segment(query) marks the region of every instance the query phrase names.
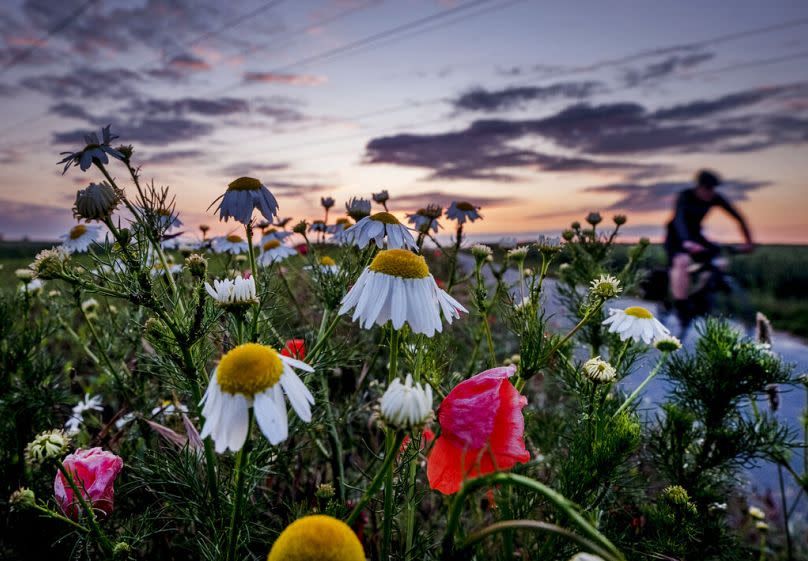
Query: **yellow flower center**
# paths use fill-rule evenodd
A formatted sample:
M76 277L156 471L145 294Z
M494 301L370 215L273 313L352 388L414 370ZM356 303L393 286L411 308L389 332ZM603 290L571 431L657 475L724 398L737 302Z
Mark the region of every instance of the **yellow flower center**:
M475 210L475 209L473 205L467 202L463 201L464 202L460 202L456 203L456 208L463 211L471 211Z
M637 306L633 306L635 307L630 307L624 310L624 313L631 316L642 319L652 319L653 315L650 311L645 308Z
M263 244L263 250L266 251L271 250L277 248L281 245L280 241L275 239L272 239Z
M239 243L243 241L241 237L240 236L235 234L231 234L226 237L226 241L233 243Z
M332 258L328 256L325 256L320 259L320 264L323 266L332 266L336 265L336 262Z
M276 351L268 346L252 343L247 343L235 347L222 357L216 371L217 382L223 391L232 394L240 393L250 397L274 386L279 380L283 372L283 364Z
M386 212L380 212L370 216L371 221L372 220L381 222L385 224L400 224L399 220L395 216L390 213Z
M349 526L341 521L326 515L312 515L298 519L287 527L280 535L273 545L266 561L365 561L364 550L357 536Z
M252 191L261 189L262 184L259 180L254 178L248 177L241 177L231 182L228 186L228 190L237 191Z
M71 229L69 233L69 237L71 240L75 240L79 238L87 232L87 228L84 224L80 224L75 226Z
M378 253L369 266L370 270L381 273L402 278L418 279L427 277L429 274L428 268L423 257L403 249L392 249L390 250L383 250Z

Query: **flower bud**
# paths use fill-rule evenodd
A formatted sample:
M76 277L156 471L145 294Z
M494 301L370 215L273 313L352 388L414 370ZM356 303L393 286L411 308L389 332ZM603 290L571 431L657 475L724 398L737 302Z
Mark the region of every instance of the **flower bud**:
M114 188L106 182L98 183L92 183L86 188L77 192L73 210L74 215L77 219L89 221L94 220L102 220L109 217L118 205L120 198L118 194Z
M616 297L618 295L622 292L622 288L620 286L620 281L612 275L604 274L591 282L590 289L590 293L595 296L604 300Z
M562 237L565 241L570 242L574 238L575 234L576 233L572 230L567 229L569 230L564 230L562 233Z
M26 268L20 268L15 270L14 274L15 274L16 278L22 281L27 282L33 279L35 275L34 269Z
M293 228L293 232L299 234L305 234L308 229L308 225L306 221L302 220L296 224Z
M614 380L616 376L616 370L607 362L601 359L599 355L586 361L583 366L583 374L594 383L608 383Z
M315 496L320 499L325 500L333 498L335 495L335 491L334 486L330 483L323 483L318 486L315 492Z
M624 225L627 221L627 217L624 215L620 214L613 216L613 220L614 222L617 226L621 226Z
M681 349L682 345L680 340L674 336L670 335L668 336L662 337L655 340L654 343L655 348L661 352L674 352Z
M36 500L35 493L30 489L25 487L21 487L12 493L9 499L9 503L14 510L24 510L30 508L36 504Z
M47 280L56 278L64 269L65 264L69 258L69 253L58 247L47 249L39 252L36 256L34 262L31 267L36 277Z
M66 453L70 443L70 438L63 430L55 429L56 430L45 431L37 435L25 448L25 456L26 462L30 465L38 465L50 459L59 459Z
M193 253L185 259L186 265L192 276L198 279L205 279L208 265L207 259L202 255L197 253Z
M381 399L381 417L388 426L401 430L409 430L421 427L432 419L432 387L426 383L424 387L419 383L413 385L412 376L408 375L403 383L397 377L388 387Z
M592 212L587 215L586 220L587 222L593 226L594 226L601 222L602 220L600 213L596 212Z

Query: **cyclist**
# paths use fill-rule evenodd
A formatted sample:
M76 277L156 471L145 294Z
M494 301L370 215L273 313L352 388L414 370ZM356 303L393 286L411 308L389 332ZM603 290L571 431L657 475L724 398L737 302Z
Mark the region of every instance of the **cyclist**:
M670 288L677 314L682 318L690 318L690 307L687 300L690 288L689 266L695 261L707 262L719 254L720 248L705 237L702 231L701 224L708 212L714 207L720 207L737 221L745 240L745 245L739 249L743 252L752 251L753 243L750 231L743 217L716 189L722 182L717 173L709 170L701 170L696 174L694 187L680 191L676 202L673 219L668 223L665 249L668 257Z

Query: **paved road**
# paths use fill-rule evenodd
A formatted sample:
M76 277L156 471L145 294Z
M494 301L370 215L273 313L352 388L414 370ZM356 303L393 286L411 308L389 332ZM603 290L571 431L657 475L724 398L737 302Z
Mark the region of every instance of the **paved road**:
M738 483L744 488L761 495L771 493L779 507L779 486L776 466L769 463L762 463L744 472ZM806 394L802 387L780 386L780 405L777 416L794 429L801 440L802 431L800 418L806 406ZM773 338L773 350L781 355L784 360L794 365L796 373L808 372L808 343L787 333L775 330ZM662 377L658 377L647 386L643 399L642 409L647 419L652 419L670 391L670 383ZM558 300L556 282L552 279L546 279L544 308L552 315L551 326L559 330L570 327L571 323L565 317L565 312ZM646 364L640 363L635 371L620 382L625 392L631 392L638 386L654 363L655 357L646 358ZM654 309L655 304L637 299L624 298L611 301L606 307L624 308L633 305L640 305ZM802 496L793 520L808 524L808 499ZM786 473L786 494L790 506L799 495L799 488ZM692 328L683 343L686 348L693 348L697 335ZM516 284L519 276L515 270L508 270L504 279L511 284ZM467 269L473 268L473 259L467 255L461 255L461 265ZM758 404L760 410L769 410L767 399L761 399ZM793 462L797 471L801 471L801 462ZM486 279L493 284L493 277L489 274Z

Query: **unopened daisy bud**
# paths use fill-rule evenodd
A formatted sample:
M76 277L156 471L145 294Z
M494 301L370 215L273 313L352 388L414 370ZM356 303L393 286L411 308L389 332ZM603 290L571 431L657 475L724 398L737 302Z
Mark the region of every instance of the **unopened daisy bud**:
M622 288L620 286L620 281L612 275L605 274L591 281L590 290L591 294L605 300L606 299L614 298L622 292Z
M131 547L128 543L120 541L116 543L113 548L113 559L128 559L131 553Z
M90 298L81 303L81 307L82 311L86 314L90 314L96 311L99 305L98 301L94 298Z
M332 197L321 197L321 205L327 210L331 208L335 205L335 199Z
M27 268L20 268L16 269L14 273L17 279L25 282L29 281L33 279L35 275L34 270Z
M130 160L134 152L134 149L132 145L119 145L116 149L123 157L123 161L127 161Z
M375 202L379 204L383 204L389 200L389 194L387 190L383 190L378 193L372 193L372 197Z
M371 213L371 204L369 200L354 197L350 199L345 205L347 214L356 222L370 215Z
M207 260L203 255L197 253L193 253L187 257L185 261L187 267L193 277L200 279L205 279L208 265Z
M36 498L35 493L30 489L25 487L21 487L12 493L9 499L10 506L15 510L23 510L32 507L36 504Z
M616 376L616 370L607 362L601 359L599 355L586 361L583 366L583 373L587 378L596 383L607 383L612 381Z
M58 247L47 249L39 252L36 256L34 261L31 266L35 276L40 279L48 280L56 278L64 270L64 266L69 257L67 252Z
M433 399L431 386L426 383L424 387L419 383L413 385L412 376L408 374L403 385L398 377L391 383L383 395L380 402L381 412L381 417L386 424L394 429L409 430L420 427L427 423L432 418L432 405Z
M114 188L106 182L100 183L92 183L86 188L77 192L73 210L74 217L80 220L102 220L108 217L113 213L120 201L120 197Z
M36 465L50 459L60 459L67 452L70 442L69 436L63 430L55 429L56 430L45 431L37 435L33 441L29 442L25 449L25 456L26 462L30 465Z
M682 345L680 340L676 337L672 335L666 335L668 336L661 337L655 340L654 344L655 348L661 352L674 352L681 349Z
M580 222L576 221L575 221L571 223L571 229L574 230L580 230L581 226Z
M483 244L476 244L471 247L471 252L475 260L479 264L484 262L490 257L492 257L493 253L492 249L488 246Z
M625 215L619 214L614 216L613 215L613 220L616 225L620 226L624 225L627 221L627 217Z
M521 358L520 354L513 354L510 358L513 364L520 364L521 360Z
M565 241L569 242L570 241L574 238L575 234L576 233L572 230L564 230L562 233L562 237Z
M522 263L526 258L529 250L529 246L520 246L515 248L508 251L507 256L508 259L518 263Z
M596 212L592 212L587 215L586 220L588 223L594 226L601 222L602 220L600 213Z
M219 306L238 309L258 303L259 299L256 292L255 279L252 277L246 279L242 277L238 276L234 279L230 279L214 280L213 286L206 282L206 289L208 293L216 302Z
M528 278L534 275L534 271L530 268L525 268L523 272L524 277Z
M334 497L335 493L334 486L330 483L323 483L318 486L315 492L315 496L320 499L330 499Z
M292 229L294 233L301 234L305 234L308 229L308 225L306 221L302 220L296 224Z
M765 519L765 514L763 510L758 507L754 506L750 506L747 511L749 516L756 520L761 520L761 521Z
M540 235L537 240L537 246L540 252L547 254L551 254L559 252L562 249L561 240L559 237Z

